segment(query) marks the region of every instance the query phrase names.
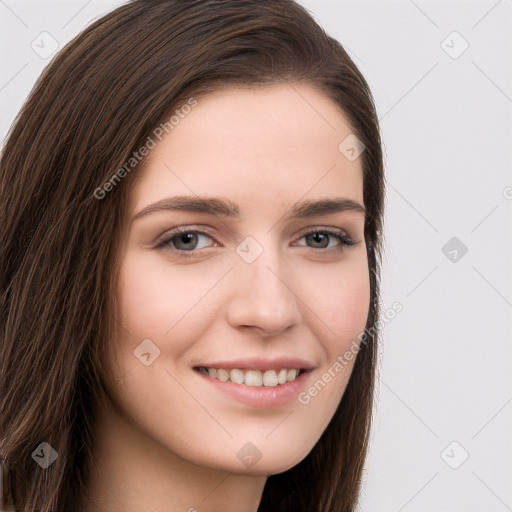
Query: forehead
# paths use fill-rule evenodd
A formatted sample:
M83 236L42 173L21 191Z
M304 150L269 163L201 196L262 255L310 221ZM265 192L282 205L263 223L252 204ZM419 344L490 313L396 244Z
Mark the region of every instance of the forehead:
M176 124L159 140L155 137L156 145L145 159L145 165L139 178L132 203L135 210L168 196L193 194L231 197L247 209L273 208L281 204L292 203L302 198L311 199L327 196L342 195L363 204L361 157L351 161L339 149L339 144L354 132L346 116L339 106L323 93L310 86L302 84L275 84L249 88L226 88L197 98L196 106L181 113Z

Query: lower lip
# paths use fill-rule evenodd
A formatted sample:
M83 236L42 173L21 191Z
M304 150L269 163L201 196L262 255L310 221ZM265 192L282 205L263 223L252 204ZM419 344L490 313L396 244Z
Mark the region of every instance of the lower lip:
M259 409L268 409L277 408L285 405L297 398L299 394L306 386L307 381L311 372L309 371L302 373L293 381L272 387L258 386L247 386L243 384L236 384L229 381L221 381L208 376L200 372L195 371L200 377L204 379L217 389L229 396L251 407Z

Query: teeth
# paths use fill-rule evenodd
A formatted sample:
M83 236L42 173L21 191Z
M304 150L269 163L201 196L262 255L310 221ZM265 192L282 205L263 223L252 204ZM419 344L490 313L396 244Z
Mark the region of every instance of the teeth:
M262 386L263 381L261 372L256 370L251 370L246 372L245 373L245 377L244 381L247 386Z
M238 384L245 384L246 386L259 387L263 386L268 387L273 387L291 382L297 378L300 373L299 369L291 369L269 370L262 372L258 370L250 370L244 371L240 369L233 369L229 370L225 369L207 368L201 367L198 371L223 382L229 381Z
M227 370L223 369L218 369L217 372L217 379L221 381L227 381L229 378L229 374Z
M236 369L232 369L229 374L231 382L238 384L240 384L244 383L245 376L243 371Z
M271 371L266 371L263 375L263 385L266 386L277 386L278 384L278 380L276 372L273 370L269 370Z
M290 370L288 370L287 373L286 378L287 382L289 382L293 381L297 377L298 371L299 370L292 369Z

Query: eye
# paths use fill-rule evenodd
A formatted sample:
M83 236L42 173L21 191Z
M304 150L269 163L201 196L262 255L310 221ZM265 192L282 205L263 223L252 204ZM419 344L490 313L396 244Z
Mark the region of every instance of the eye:
M328 229L318 228L313 228L300 238L312 242L313 246L308 246L314 249L334 249L343 250L343 245L348 247L356 244L353 241L341 232ZM333 239L339 241L334 246L330 246Z
M165 234L165 238L161 242L157 242L157 248L168 248L172 251L187 252L193 252L197 249L202 249L208 246L203 243L209 239L213 241L212 236L207 231L195 230L185 227L178 227Z
M182 256L194 256L194 252L199 249L203 249L216 244L212 234L206 230L200 230L184 226L177 227L164 235L162 240L156 242L156 248L164 248L169 250ZM307 244L296 244L300 246L305 246L315 249L322 249L343 251L344 247L349 247L356 244L342 232L329 229L316 227L311 229L302 236L299 240L305 239ZM208 244L208 240L214 243Z

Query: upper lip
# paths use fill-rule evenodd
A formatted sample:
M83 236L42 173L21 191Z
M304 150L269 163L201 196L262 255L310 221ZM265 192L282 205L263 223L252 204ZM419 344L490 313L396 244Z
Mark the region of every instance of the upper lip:
M222 361L203 363L194 366L197 368L208 368L261 370L261 371L281 369L299 369L307 371L315 369L315 365L301 359L293 357L282 357L271 359L259 357L238 359L227 361Z

